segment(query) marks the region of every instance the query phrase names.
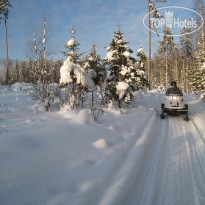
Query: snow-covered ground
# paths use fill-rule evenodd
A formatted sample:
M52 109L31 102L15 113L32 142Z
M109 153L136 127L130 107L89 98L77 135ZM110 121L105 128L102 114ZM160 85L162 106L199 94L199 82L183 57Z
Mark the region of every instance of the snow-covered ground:
M161 102L164 97L164 93L152 92L137 92L132 108L119 111L111 107L104 110L104 114L99 118L97 124L92 118L88 110L64 112L55 112L47 113L41 110L32 97L32 85L21 85L17 84L9 89L0 86L0 204L5 205L107 205L142 205L151 204L162 205L166 204L181 205L205 204L205 108L199 97L194 95L185 95L185 101L189 102L191 119L188 123L180 117L171 116L162 121L159 116Z

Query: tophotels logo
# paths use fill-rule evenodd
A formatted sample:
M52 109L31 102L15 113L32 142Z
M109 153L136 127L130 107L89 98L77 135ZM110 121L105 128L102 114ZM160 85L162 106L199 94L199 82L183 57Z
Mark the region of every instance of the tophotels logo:
M173 16L173 10L172 12L170 11L166 12L168 11L165 11L165 16L166 26L172 28ZM151 19L151 21L152 21L152 20Z
M200 29L203 25L204 24L204 20L202 16L197 12L191 9L184 7L173 6L169 6L167 7L162 7L157 9L157 10L161 17L159 18L155 18L153 17L154 11L150 11L152 12L146 14L143 19L143 23L146 28L151 30L152 32L157 33L160 35L164 35L163 32L164 28L167 27L171 28L173 36L180 36L188 34L195 32ZM190 33L181 34L181 30L186 27L190 29ZM150 29L149 26L149 22L148 18L150 13Z

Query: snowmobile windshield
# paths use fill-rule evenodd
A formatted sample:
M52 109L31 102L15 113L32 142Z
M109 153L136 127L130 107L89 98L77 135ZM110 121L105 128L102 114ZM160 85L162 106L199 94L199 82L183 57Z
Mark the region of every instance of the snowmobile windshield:
M181 91L178 87L170 87L169 89L168 87L166 94L167 96L172 95L178 95L183 96L182 92Z

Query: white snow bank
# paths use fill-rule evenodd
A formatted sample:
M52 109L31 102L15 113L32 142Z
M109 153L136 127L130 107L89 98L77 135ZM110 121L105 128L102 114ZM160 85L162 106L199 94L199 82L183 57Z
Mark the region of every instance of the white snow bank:
M61 117L67 119L72 119L76 117L78 113L78 110L70 110L70 105L63 105L65 106L61 107L60 111L58 113L63 116Z
M65 62L64 60L64 63L60 70L60 76L61 76L60 80L60 84L68 84L73 82L72 72L73 72L77 81L76 83L93 90L94 88L94 84L90 76L81 66L74 63L70 61L70 60L69 56Z
M116 91L117 95L118 93L119 99L122 99L125 94L125 93L129 86L126 82L122 81L118 82L116 86L117 92Z
M104 108L104 111L107 112L117 115L120 115L121 114L120 109L113 104L113 101L110 101L108 105L108 108Z
M89 112L90 114L89 109L84 109L80 110L78 114L72 119L72 122L79 124L95 124L94 119L93 121L91 114L90 116Z
M105 139L101 139L97 140L97 141L93 143L93 146L99 149L103 149L108 148L108 147L107 143Z

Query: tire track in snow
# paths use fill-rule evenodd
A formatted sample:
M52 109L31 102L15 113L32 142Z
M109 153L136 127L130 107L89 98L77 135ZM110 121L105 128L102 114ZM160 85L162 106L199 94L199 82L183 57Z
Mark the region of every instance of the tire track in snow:
M112 183L103 195L102 198L98 204L101 205L114 205L127 204L124 202L130 191L132 190L136 183L136 181L138 177L144 162L144 158L148 149L150 145L154 139L157 128L153 129L153 127L155 124L156 119L156 115L154 112L151 118L151 119L147 125L144 129L142 134L140 138L137 140L135 145L129 153L127 158L117 173Z
M201 127L198 128L193 122L186 122L178 117L170 117L162 122L162 126L158 125L159 131L154 139L155 140L147 149L148 152L144 158L145 162L141 168L141 172L139 172L133 188L127 197L123 204L129 205L134 204L144 205L149 204L153 204L162 205L166 204L181 205L205 204L205 174L204 176L205 164L204 139L201 135Z
M202 137L198 127L194 122L190 122L187 130L188 132L187 139L189 147L190 151L191 149L190 155L190 159L192 167L193 175L193 179L195 183L195 187L197 196L197 200L196 203L201 204L205 204L205 151L204 153L205 147L204 138ZM202 126L201 129L203 129Z
M109 155L104 159L103 159L97 163L97 166L100 166L103 171L103 175L99 176L97 173L98 178L93 181L93 183L88 179L82 183L87 186L85 191L78 196L76 194L76 198L72 200L72 205L79 205L84 204L88 205L93 204L103 205L110 204L114 205L115 204L120 205L120 201L124 200L126 194L129 190L130 184L132 184L133 178L135 179L137 175L137 171L136 171L136 175L133 170L137 170L138 170L143 162L143 156L145 153L144 144L150 143L149 140L149 135L154 131L150 129L155 123L156 118L156 114L154 111L149 119L141 124L143 125L147 122L147 126L136 136L133 136L131 139L127 140L123 146L119 145L120 147L116 146L117 150L113 153L115 157L113 159L113 155L109 160ZM97 197L92 197L94 190L101 190L101 193L96 193ZM112 161L110 164L110 159ZM89 186L86 185L89 184Z
M167 142L166 142L169 147L169 153L167 153L167 158L165 164L165 176L162 182L161 191L162 191L161 196L158 197L159 199L157 204L189 205L198 204L204 204L205 202L203 196L205 196L205 191L204 162L204 156L199 150L204 150L204 143L200 142L200 145L203 146L203 149L199 148L199 135L196 131L192 122L186 122L176 118L169 118L169 128L172 129L169 133Z
M146 149L146 154L144 158L144 162L138 175L132 190L127 197L123 204L140 204L144 205L149 204L157 204L156 201L156 196L160 195L159 194L158 192L160 189L160 184L159 182L161 178L163 178L164 173L163 172L164 162L166 158L166 147L164 146L166 138L166 132L168 125L168 120L166 120L162 121L157 119L157 125L158 130L155 134L153 138L153 140ZM164 152L161 154L162 150Z

